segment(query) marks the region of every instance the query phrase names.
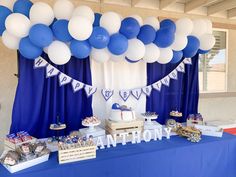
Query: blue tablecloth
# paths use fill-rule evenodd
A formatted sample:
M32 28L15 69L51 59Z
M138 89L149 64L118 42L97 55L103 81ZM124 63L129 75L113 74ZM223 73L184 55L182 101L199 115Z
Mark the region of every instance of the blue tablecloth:
M0 177L79 177L236 177L236 137L228 134L224 134L223 138L217 138L204 136L201 142L196 144L189 142L185 139L177 136L173 137L169 140L165 139L161 141L154 141L147 143L134 144L129 144L125 146L119 145L115 148L106 149L97 151L97 158L90 160L67 164L59 165L57 161L57 153L52 153L49 161L39 165L11 175L4 167L0 166Z

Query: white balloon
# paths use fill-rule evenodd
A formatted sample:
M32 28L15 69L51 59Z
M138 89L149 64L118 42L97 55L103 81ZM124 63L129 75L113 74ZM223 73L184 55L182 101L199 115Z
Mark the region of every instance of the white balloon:
M191 19L187 18L183 18L179 19L175 22L176 26L176 33L182 34L181 33L185 35L190 35L192 33L193 29L193 23Z
M132 15L129 17L135 18L138 22L140 26L143 26L143 21L142 17L141 17L138 15Z
M208 50L212 49L215 44L216 40L215 42L215 38L214 35L210 34L203 34L203 35L199 37L200 45L200 49L203 50Z
M121 19L119 15L120 14L118 14L114 12L107 12L103 14L100 20L100 26L105 28L109 33L111 35L118 32L120 28L121 24Z
M64 43L60 41L55 41L51 43L48 48L48 55L50 60L54 63L58 65L63 65L65 64L70 60L71 56L70 48Z
M34 3L30 10L30 19L33 24L39 23L47 25L49 25L53 22L54 18L54 14L53 10L48 4L41 2L38 2Z
M205 19L206 25L207 23L207 28L206 33L211 34L212 34L213 30L212 27L212 23L209 19Z
M168 47L169 48L159 48L160 50L160 55L157 61L158 61L158 63L162 64L166 64L170 62L173 57L173 53L172 49Z
M48 47L44 47L46 48L43 48L43 50L47 55L48 53Z
M184 49L187 45L188 41L187 36L180 33L175 33L175 39L173 43L170 47L171 48L176 51L179 51Z
M2 35L2 39L3 43L7 48L12 49L17 49L19 48L20 38L17 37L12 35L13 34L8 33L7 30L5 30Z
M72 16L73 10L74 10L74 6L72 2L68 0L57 0L53 7L53 10L56 18L59 19L65 19L69 20Z
M98 62L102 62L100 63L108 61L110 58L109 52L107 48L101 49L92 48L90 56L92 60L94 60Z
M137 61L143 58L145 54L145 45L139 40L135 38L128 41L128 48L125 54L125 56L129 59L133 61Z
M72 17L73 15L73 17L76 16L81 16L86 18L93 24L95 17L93 10L89 7L87 6L80 6L78 7L74 10Z
M8 32L13 35L20 38L26 37L28 35L31 25L31 23L29 19L25 16L19 13L12 13L6 18L5 25Z
M160 55L160 51L159 48L154 44L152 43L145 46L145 48L146 48L144 57L143 58L144 61L148 63L153 63L157 61Z
M91 23L87 18L80 16L75 16L74 18L73 16L69 22L68 27L69 32L73 38L77 39L78 40L85 40L89 38L92 33L93 27Z
M199 37L205 33L206 33L207 29L207 24L205 20L201 19L195 19L197 20L193 20L193 30L191 34L194 36Z
M13 10L13 7L16 0L0 0L0 5L3 6L4 6L10 9L11 10Z
M158 19L155 17L147 17L146 19L145 17L143 24L146 25L150 25L156 30L158 30L160 28L160 24Z

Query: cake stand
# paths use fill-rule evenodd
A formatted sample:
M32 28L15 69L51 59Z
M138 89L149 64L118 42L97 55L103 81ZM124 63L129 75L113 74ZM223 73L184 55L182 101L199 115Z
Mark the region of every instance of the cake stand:
M98 125L99 125L102 123L100 122L93 124L84 124L82 121L82 125L86 127L89 127L87 128L83 128L78 131L80 132L82 136L86 136L88 138L91 136L96 137L100 136L104 136L105 134L105 130L99 127Z
M86 131L91 133L95 131L96 131L96 126L100 125L102 123L100 122L94 124L90 123L92 124L86 124L82 122L82 125L89 128L86 129L88 130Z
M58 142L59 141L60 133L59 132L65 129L66 129L66 124L63 124L60 123L56 124L50 124L50 125L49 129L55 131L53 132L57 132L56 133L55 139L52 138L52 141L54 141Z
M144 129L147 130L151 130L159 128L162 128L162 125L155 121L152 120L156 120L158 117L157 113L156 115L147 115L144 113L143 115L142 113L142 118L145 120L144 125Z
M181 120L182 115L183 116L181 112L177 111L171 111L169 115L170 115L170 119L174 119L176 122L180 122ZM176 112L176 113L175 114L175 112Z

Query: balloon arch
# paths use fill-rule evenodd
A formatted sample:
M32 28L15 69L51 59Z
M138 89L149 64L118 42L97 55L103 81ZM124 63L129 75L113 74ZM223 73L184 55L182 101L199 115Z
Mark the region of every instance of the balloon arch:
M188 18L181 18L175 22L169 19L165 19L160 22L156 17L148 17L144 19L137 15L133 15L125 18L114 12L107 12L103 14L94 13L90 7L86 6L81 6L75 7L71 1L67 0L60 0L56 1L52 8L48 4L41 2L33 3L29 0L17 0L13 5L12 10L4 6L0 6L0 35L5 46L11 49L19 50L22 55L29 59L34 59L40 56L43 51L47 53L51 61L58 65L66 64L70 59L72 55L79 59L83 59L88 57L99 62L104 62L109 60L116 61L125 60L132 63L137 62L141 60L148 63L158 62L162 64L179 62L184 57L188 58L192 57L198 53L207 53L215 45L215 38L212 33L212 24L210 20L206 19L200 19L192 20Z

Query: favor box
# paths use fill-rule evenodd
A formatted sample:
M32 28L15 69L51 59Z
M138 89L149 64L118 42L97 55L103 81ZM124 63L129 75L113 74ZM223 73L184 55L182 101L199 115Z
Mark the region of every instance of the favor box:
M35 159L24 162L22 162L13 166L4 165L3 163L3 166L11 173L13 173L26 169L39 164L44 162L48 161L49 157L49 154L42 156Z
M85 160L92 159L96 158L96 146L84 146L86 147L82 147L67 149L63 150L59 148L58 155L59 164L61 164L73 162Z
M197 124L193 126L198 129L202 132L202 135L211 136L218 137L222 137L223 133L223 129L218 127L211 126L201 125L197 125Z
M5 150L14 150L19 146L26 143L32 143L32 144L36 142L37 139L33 137L32 138L32 139L27 141L21 142L16 144L11 142L6 139L5 140L4 142L5 146Z

